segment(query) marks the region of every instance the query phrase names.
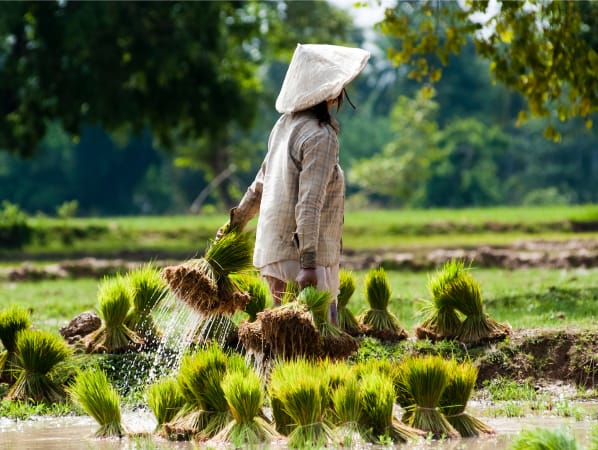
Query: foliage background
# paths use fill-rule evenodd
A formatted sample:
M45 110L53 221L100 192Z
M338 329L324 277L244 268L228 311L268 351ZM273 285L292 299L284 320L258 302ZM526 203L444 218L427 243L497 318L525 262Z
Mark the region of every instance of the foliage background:
M327 2L207 2L96 3L62 2L6 2L0 22L0 115L0 199L19 205L26 213L56 215L61 205L71 201L71 213L82 216L186 213L200 195L202 212L223 212L236 203L255 174L265 151L269 131L278 116L272 107L296 42L320 42L364 46L373 52L368 68L348 89L357 111L345 107L337 114L341 124L341 162L348 175L348 208L383 207L463 207L597 203L598 199L598 138L596 127L588 127L596 107L591 103L580 119L557 103L542 103L529 110L529 96L506 77L516 69L514 63L497 74L495 49L504 61L507 50L531 51L516 40L519 33L536 46L549 39L583 39L569 50L588 53L590 61L583 69L584 80L595 80L591 60L596 48L592 3L579 2L580 18L564 23L558 11L542 11L550 22L550 35L531 36L528 22L512 25L529 17L510 5L499 18L498 40L480 50L479 25L466 21L454 2L441 11L427 9L433 2L400 2L374 30L357 28L349 12ZM412 30L425 30L412 53L405 52ZM451 20L461 23L455 43L447 38ZM436 46L420 56L425 37L436 36ZM543 114L523 124L521 111L535 112L534 108ZM558 134L558 142L544 138L548 126ZM397 20L407 17L408 27L397 33ZM586 31L579 36L566 27L577 26Z

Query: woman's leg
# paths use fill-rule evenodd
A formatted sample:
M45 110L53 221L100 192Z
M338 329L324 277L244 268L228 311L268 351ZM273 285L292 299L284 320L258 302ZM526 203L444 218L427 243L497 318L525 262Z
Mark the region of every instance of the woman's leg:
M262 276L267 282L269 286L274 302L274 306L281 306L281 301L286 289L286 282L274 277L267 275Z

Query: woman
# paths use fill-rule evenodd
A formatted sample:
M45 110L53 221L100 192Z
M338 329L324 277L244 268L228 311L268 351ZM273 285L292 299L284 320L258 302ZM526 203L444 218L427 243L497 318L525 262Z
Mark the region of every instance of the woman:
M230 229L241 230L259 211L254 256L254 264L268 283L276 305L279 305L288 282L296 281L301 289L311 286L330 291L333 299L330 310L330 320L336 325L336 299L339 287L339 269L344 208L344 177L339 164L338 123L330 114L332 107L340 108L346 87L364 68L370 55L363 49L329 45L299 44L295 51L276 102L276 108L282 115L271 131L267 154L255 179L249 187L238 206L232 209L229 223Z

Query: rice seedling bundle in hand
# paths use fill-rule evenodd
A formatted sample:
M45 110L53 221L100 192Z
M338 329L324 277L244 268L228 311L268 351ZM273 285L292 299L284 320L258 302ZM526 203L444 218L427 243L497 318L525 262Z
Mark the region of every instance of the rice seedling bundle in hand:
M353 336L359 335L362 332L360 326L356 318L347 306L350 299L354 293L356 288L356 282L353 274L349 271L342 269L339 272L340 283L339 292L337 299L338 324L340 329Z
M132 303L131 292L125 279L121 276L103 278L98 289L98 312L102 322L100 328L85 337L86 350L90 353L117 353L133 349L142 343L141 338L125 324Z
M565 429L557 429L538 428L531 430L523 430L514 441L511 446L511 450L577 450L581 447L578 446L574 436L570 432Z
M226 355L218 345L213 344L204 349L201 349L192 354L188 354L183 357L177 380L182 393L186 400L186 404L172 421L163 425L167 434L183 436L194 435L203 439L212 437L220 431L230 421L231 417L221 384L222 379L226 373L228 360Z
M128 283L131 290L132 302L132 306L124 324L142 338L145 344L150 345L158 341L160 337L160 332L151 314L156 305L166 296L168 288L164 280L161 278L160 273L152 264L146 264L127 273L125 278Z
M173 420L185 404L185 399L178 384L176 379L172 378L164 378L152 384L147 388L146 395L148 405L157 420L157 431L162 434L166 435L163 425Z
M494 430L477 418L465 412L466 406L473 391L478 375L478 369L472 364L468 362L458 363L454 360L448 361L449 380L448 384L443 393L440 403L441 410L448 421L459 433L463 437L473 437L485 434L495 434Z
M334 359L345 359L358 350L359 344L356 339L332 324L328 319L328 311L331 300L331 295L329 291L319 290L314 287L307 287L300 292L297 297L297 302L305 304L312 315L313 320L322 338L322 348L323 356Z
M446 361L442 357L436 356L425 356L421 357L409 357L399 365L399 375L401 379L399 383L406 390L405 398L413 398L414 404L407 407L413 410L408 415L408 424L413 427L430 433L432 437L438 439L459 437L459 434L443 415L439 409L440 401L449 381L449 368Z
M284 412L286 425L291 427L288 444L292 448L321 447L325 446L332 440L332 431L324 419L326 406L330 403L327 387L326 379L321 376L321 372L314 364L298 363L287 363L283 379L279 378L276 381L274 397L280 402L280 406Z
M65 398L65 392L62 386L56 382L54 377L59 378L57 373L60 369L60 365L68 359L72 352L63 339L48 332L27 329L17 332L16 344L17 364L14 372L16 380L7 393L6 398L10 400L32 401L50 403L62 402Z
M383 268L370 270L365 278L366 298L370 308L364 314L360 316L360 320L364 333L369 336L377 338L384 341L394 342L408 338L406 330L402 327L397 318L388 309L389 302L391 297L390 283Z
M415 440L423 436L421 432L397 420L393 415L393 410L395 395L393 382L391 378L378 371L374 371L363 374L359 382L359 407L362 411L360 427L366 440L372 443L381 443L388 438L395 442L406 442Z
M243 310L250 299L248 294L240 291L229 275L253 270L252 262L253 246L249 233L229 232L209 245L203 258L189 260L181 264L164 268L162 275L177 298L205 316L217 314L232 314L238 310Z
M13 307L0 311L0 339L5 349L0 358L0 380L12 384L16 379L14 371L18 362L18 358L16 352L16 348L17 334L22 330L30 328L31 324L30 315L28 310L17 307Z
M460 277L462 273L466 270L463 262L459 260L449 260L434 274L428 277L428 288L431 299L425 303L423 310L424 314L424 318L422 322L416 329L416 334L419 339L424 339L428 338L432 340L453 339L457 337L461 326L461 320L456 310L458 301L450 294L450 286L452 282Z
M214 437L214 441L224 441L234 444L236 448L259 445L280 439L279 433L262 417L263 397L261 382L258 376L254 371L236 370L227 373L222 382L222 388L233 419L227 426Z
M95 433L96 437L100 438L121 437L125 435L126 431L122 423L120 403L120 397L117 391L110 383L105 374L102 370L95 368L89 368L79 372L75 378L74 382L69 389L69 393L71 397L83 410L97 421L100 426Z

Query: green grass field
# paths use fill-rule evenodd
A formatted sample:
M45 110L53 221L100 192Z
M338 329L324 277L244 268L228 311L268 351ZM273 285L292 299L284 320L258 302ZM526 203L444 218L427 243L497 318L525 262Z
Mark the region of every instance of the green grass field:
M343 239L346 247L355 249L400 247L465 246L484 244L507 245L523 237L560 240L571 238L572 233L568 226L570 220L598 221L598 205L560 207L509 207L454 210L442 209L418 210L384 210L346 211ZM104 253L146 250L172 251L193 253L202 250L218 229L229 218L224 214L194 216L85 218L58 219L45 217L33 217L29 222L37 232L37 237L22 250L29 253ZM582 233L584 238L598 238L598 231ZM250 231L255 228L255 219L246 228Z

